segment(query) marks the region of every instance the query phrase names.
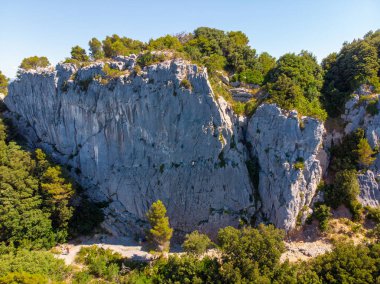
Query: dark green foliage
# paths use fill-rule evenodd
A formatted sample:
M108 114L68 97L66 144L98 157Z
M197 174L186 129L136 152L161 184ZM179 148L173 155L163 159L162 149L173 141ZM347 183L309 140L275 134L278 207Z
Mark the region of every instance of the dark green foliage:
M19 67L20 68L27 70L33 69L37 69L39 67L43 68L49 66L50 64L50 63L46 57L45 57L31 56L33 57L24 58Z
M185 252L192 253L190 254L200 255L206 252L209 248L213 247L213 244L207 235L199 233L198 231L194 231L191 233L186 235L185 240L182 246Z
M350 244L338 244L332 252L317 257L316 259L312 260L308 267L318 275L322 283L378 283L375 279L380 280L378 267L380 256L378 253L371 253L370 248L361 245L357 246Z
M93 60L103 59L104 55L102 44L97 38L92 38L89 42L90 55Z
M71 58L75 60L77 60L81 62L85 62L89 60L89 58L87 54L86 53L85 49L84 49L77 45L77 46L72 47L71 52Z
M315 217L319 222L319 229L323 232L327 230L328 228L328 222L332 215L332 214L330 211L330 207L324 204L319 204L315 206L313 213L313 217Z
M198 257L189 255L179 257L177 256L170 256L168 260L163 259L156 262L152 272L152 278L151 276L152 283L192 283L196 284L207 283L222 283L219 274L219 265L217 260L206 257L201 260Z
M151 39L148 44L148 49L151 50L174 50L181 51L183 47L181 43L177 37L169 35L165 35L167 36L160 37L156 39Z
M89 247L82 247L77 256L76 261L83 264L87 265L89 274L93 275L96 277L101 277L109 281L116 281L118 277L121 265L122 256L118 253L114 252L109 249L100 248L96 246Z
M353 220L357 221L361 219L362 208L361 204L357 200L360 191L359 184L357 178L357 174L356 170L344 170L337 173L335 177L334 184L330 185L324 187L325 196L325 200L326 204L334 208L336 208L342 204L346 206L350 210L353 215Z
M0 93L2 93L6 95L8 90L7 91L8 83L9 79L4 75L3 75L1 71L0 72Z
M27 273L33 279L43 279L47 278L51 280L62 281L67 277L70 271L68 267L65 265L63 260L57 259L49 252L39 251L17 250L11 247L5 248L3 245L0 250L0 277L7 278L16 277L16 275L8 275L11 273L16 273L18 278L22 276L19 274L24 274L23 277L28 277ZM26 282L30 284L34 282Z
M133 53L135 54L139 53L145 48L145 44L143 42L124 37L119 37L119 36L115 34L111 36L107 36L105 40L102 41L104 54L106 58L107 57L111 58L120 55L125 56L129 55Z
M182 87L188 90L191 90L192 88L190 81L188 79L184 78L180 83L180 87Z
M90 84L93 82L93 78L87 78L89 79L81 80L77 81L77 83L79 87L82 92L87 92L88 89Z
M71 183L65 175L62 169L49 161L44 153L39 148L32 154L23 150L14 142L6 142L7 137L4 125L0 119L0 242L12 243L16 246L39 248L49 248L57 243L66 241L69 235L69 222L72 224L70 231L75 231L74 225L78 223L71 220L74 209L70 204L75 191ZM96 210L92 210L87 222L92 222L91 227L101 219ZM78 212L86 211L85 202Z
M379 63L380 30L375 32L367 34L363 39L355 40L353 42L344 44L340 52L332 54L323 60L322 66L325 72L325 81L323 89L324 99L325 104L330 116L337 116L344 111L344 105L350 94L354 91L362 84L368 84L380 88L379 77L380 66Z
M265 226L261 224L257 229L248 227L239 230L232 227L227 227L218 231L218 242L223 253L223 258L224 264L228 266L243 277L253 280L251 277L257 272L253 272L258 269L261 274L265 275L269 275L273 269L279 262L280 256L285 249L283 241L284 236L284 232L271 225Z
M371 220L372 220L378 224L380 224L380 208L368 207L364 208L366 209L367 213L366 217Z
M375 115L379 114L379 108L378 110L377 106L379 102L378 98L377 100L373 100L369 101L366 107L366 112L370 114L371 116L375 116Z
M286 54L277 61L277 66L270 72L267 88L270 95L270 101L276 103L281 107L289 110L296 109L303 115L315 117L321 120L325 120L327 116L326 112L322 108L319 101L320 91L323 84L323 74L321 68L312 54L306 51L303 51L299 54Z
M211 73L215 72L219 70L223 70L225 68L226 62L226 58L223 56L217 54L213 54L209 56L208 56L203 59L204 63L207 68L208 72L212 72Z
M160 53L156 53L146 52L138 58L137 63L142 67L143 67L165 61L166 58L164 54Z
M343 138L341 144L331 146L331 156L330 169L336 172L344 170L349 170L357 168L359 158L358 153L358 146L361 140L365 138L365 134L363 129L359 128L354 132L347 135Z

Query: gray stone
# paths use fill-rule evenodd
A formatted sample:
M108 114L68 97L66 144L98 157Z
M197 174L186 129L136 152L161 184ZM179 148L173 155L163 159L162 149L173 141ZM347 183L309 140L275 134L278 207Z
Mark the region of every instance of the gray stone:
M146 212L152 202L161 199L167 207L172 227L184 233L200 227L201 231L210 232L221 226L238 224L240 217L249 220L255 210L252 189L245 164L247 153L237 136L239 124L231 109L223 99L216 100L204 71L199 71L197 66L186 64L179 59L150 66L141 75L117 78L106 85L94 80L89 83L87 91L78 87L76 83L101 73L102 63L96 63L78 70L73 81L64 92L59 85L73 76L75 69L72 65L58 65L56 70L42 74L33 71L22 73L20 78L11 83L5 103L13 115L15 122L34 146L41 147L60 163L72 166L72 173L94 199L110 201L105 227L118 234L140 231L144 224ZM187 78L192 86L192 91L179 86L183 78Z
M319 152L324 151L322 147L323 136L325 131L322 123L315 119L304 117L299 122L296 111L288 112L283 111L275 105L264 104L260 106L248 122L247 141L251 146L251 156L256 157L259 164L259 180L258 191L262 206L261 211L266 219L273 223L278 227L288 230L294 228L299 213L304 206L309 206L315 194L318 185L322 177L321 163L317 158ZM294 166L297 161L303 161L304 169L298 169Z

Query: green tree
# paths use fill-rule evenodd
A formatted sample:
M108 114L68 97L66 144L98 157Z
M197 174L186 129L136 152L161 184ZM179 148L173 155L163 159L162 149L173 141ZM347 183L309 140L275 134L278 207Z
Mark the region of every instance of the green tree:
M284 232L271 225L267 226L260 224L257 229L249 227L246 227L239 230L232 227L227 227L218 231L218 242L223 254L223 260L225 264L232 265L231 267L235 271L240 271L241 276L246 278L249 280L253 280L257 272L254 272L258 269L262 275L270 275L274 268L279 262L281 254L284 252L285 248L283 241L284 236Z
M160 37L156 39L151 39L148 44L148 49L153 50L163 50L167 49L172 50L182 50L182 46L183 47L181 43L177 37L169 35L165 35L167 36Z
M368 84L380 89L380 84L379 80L380 68L379 59L380 31L367 34L363 39L355 40L350 43L344 43L342 48L339 53L335 53L331 54L321 62L325 73L325 80L323 88L323 100L330 116L336 117L344 111L344 104L349 98L350 94L356 90L361 84Z
M219 70L223 70L226 64L226 60L224 56L219 55L215 54L213 54L209 56L204 58L204 62L208 72L211 73L212 73Z
M323 232L327 230L328 228L328 222L332 215L331 210L330 212L330 207L324 204L320 204L316 206L313 213L314 217L319 221L319 229Z
M81 62L85 62L89 60L89 58L86 52L86 50L81 47L77 45L77 46L72 47L71 52L71 58L75 60L77 60Z
M124 37L122 38L121 38L117 35L115 34L111 36L108 36L102 41L103 45L103 50L106 57L111 58L116 56L121 55L125 56L134 53L139 53L145 48L145 44L143 42Z
M197 230L185 236L185 240L182 246L185 252L192 253L190 254L200 255L204 253L210 248L214 245L213 244L209 237L207 235L199 233Z
M323 120L327 119L327 114L322 107L319 100L320 96L320 92L323 82L322 70L315 58L312 54L306 51L303 51L297 55L292 53L286 54L279 59L275 68L268 75L269 80L266 86L270 96L270 101L276 103L281 107L289 110L294 109L298 110L303 115L308 115Z
M156 246L159 251L165 251L169 250L170 244L170 240L173 234L173 230L170 226L168 217L166 215L166 208L164 204L163 204L161 200L157 200L157 201L153 203L147 213L147 218L151 227L148 232L148 237L151 243Z
M8 90L7 89L9 80L5 75L4 76L0 70L0 93L2 93L6 95Z
M359 165L363 167L368 167L373 163L376 158L374 156L373 158L374 152L368 142L367 139L363 138L361 138L357 146L358 162Z
M376 259L371 257L369 248L362 245L356 246L351 243L337 244L333 251L317 257L309 264L312 270L319 276L323 283L376 283L374 277L378 271L378 267L376 267Z
M104 53L103 51L102 44L98 39L94 37L89 42L90 55L92 59L96 60L100 59L104 57Z
M24 58L19 67L20 68L26 70L41 68L42 68L46 67L50 65L50 63L46 57L45 57L31 56L33 57Z

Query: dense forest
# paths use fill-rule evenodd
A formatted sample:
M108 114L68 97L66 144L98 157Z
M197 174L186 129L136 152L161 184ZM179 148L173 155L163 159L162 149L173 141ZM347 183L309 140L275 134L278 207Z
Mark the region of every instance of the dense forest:
M147 238L158 257L149 264L131 261L112 251L96 247L82 248L76 261L83 269L74 268L53 257L49 250L58 244L63 243L80 235L93 233L103 220L102 209L106 204L93 203L86 196L80 186L70 179L65 168L57 165L40 149L31 150L24 146L22 139L16 135L9 121L0 118L0 283L53 283L63 281L83 283L100 280L92 283L380 283L380 209L363 208L357 199L360 189L355 175L371 166L379 149L372 149L361 128L343 138L342 143L331 147L331 170L334 182L327 184L321 183L319 190L324 192L325 202L315 204L315 209L308 222L316 221L322 233L328 231L333 209L343 205L352 213L352 221L359 223L369 219L373 224L373 229L367 231L368 243L356 245L352 242L335 242L332 251L306 262L289 263L280 261L280 256L285 250L284 241L286 233L269 225L259 225L256 229L244 223L238 228L227 227L219 230L217 238L213 243L207 236L196 231L186 235L183 245L184 255L167 255L173 233L163 202L157 201L146 214L151 227L147 234ZM299 54L289 53L276 59L266 52L259 54L249 44L248 36L239 31L226 32L216 29L201 27L190 33L163 36L146 43L117 35L108 36L101 41L93 37L89 42L89 54L81 46L74 46L65 62L83 66L96 61L106 61L112 57L140 54L136 71L148 65L168 59L168 55L161 51L170 52L170 58L183 58L206 68L215 94L223 97L230 103L237 114L251 115L259 104L266 102L274 103L287 110L297 109L300 114L314 117L321 120L334 119L343 113L345 103L360 86L366 85L375 93L380 91L380 30L367 33L363 38L344 43L340 51L329 55L320 64L311 52L303 50ZM247 102L234 102L226 84L222 84L222 77L227 77L230 83L245 87L260 95ZM26 70L49 66L51 62L45 57L34 56L23 59L19 70ZM0 72L0 93L7 94L8 79ZM120 75L106 63L103 71L111 77ZM216 250L216 257L205 254L208 249Z

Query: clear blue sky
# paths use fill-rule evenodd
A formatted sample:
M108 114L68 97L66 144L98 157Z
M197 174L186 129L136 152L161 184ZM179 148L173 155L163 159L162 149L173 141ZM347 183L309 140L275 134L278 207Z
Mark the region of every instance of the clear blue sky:
M172 34L183 31L190 32L200 26L207 26L225 30L241 30L249 36L251 46L260 52L267 51L277 58L287 52L298 52L303 49L311 50L320 60L331 52L339 50L342 43L363 36L367 31L380 29L380 0L374 0L243 0L191 0L186 1L174 0L145 0L141 1L117 0L64 0L1 0L0 11L0 68L8 77L14 77L18 66L23 58L34 55L47 56L52 63L56 63L69 55L71 47L78 44L87 48L88 40L93 37L103 38L114 33L144 41L167 34Z

